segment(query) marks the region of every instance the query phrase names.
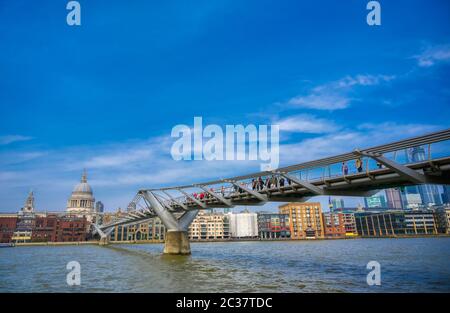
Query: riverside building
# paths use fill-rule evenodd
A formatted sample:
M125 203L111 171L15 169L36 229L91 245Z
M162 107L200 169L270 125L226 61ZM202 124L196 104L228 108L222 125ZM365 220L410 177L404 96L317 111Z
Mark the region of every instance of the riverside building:
M433 234L437 234L437 227L434 215L432 211L428 211L422 210L424 211L419 211L405 212L405 231L407 234L418 235L422 234L426 235Z
M324 238L324 234L322 212L321 204L318 202L304 203L289 203L279 207L279 213L289 215L291 237L293 239L311 239Z
M188 235L190 240L221 240L230 238L230 230L229 215L221 213L208 212L200 211L189 227Z
M346 231L344 221L344 214L340 213L326 212L327 213L322 213L323 217L324 234L326 238L344 238L346 234Z
M381 213L373 212L368 212L355 214L357 230L359 235L365 237L374 237L408 235L432 235L438 233L437 227L435 219L435 214L431 211L386 211Z
M12 238L16 229L17 222L18 218L17 214L1 213L0 216L0 243L8 243L12 241Z
M450 207L442 207L437 209L435 213L435 217L438 229L438 232L446 234L450 234Z
M344 221L345 235L348 237L353 237L358 235L358 232L356 226L355 214L352 212L344 212L346 211L342 212Z
M258 213L257 216L258 226L259 238L264 239L281 239L290 238L290 227L289 216L288 214L272 213Z
M233 238L258 238L258 225L257 214L246 211L239 213L228 213L227 215L229 219L230 231L230 236Z
M160 217L155 217L144 223L127 226L119 225L121 226L115 226L110 235L110 241L132 241L136 242L143 241L154 241L159 242L164 240L166 231L165 227L159 218ZM120 216L122 214L120 211L112 214L106 215L106 221L111 220L112 218Z

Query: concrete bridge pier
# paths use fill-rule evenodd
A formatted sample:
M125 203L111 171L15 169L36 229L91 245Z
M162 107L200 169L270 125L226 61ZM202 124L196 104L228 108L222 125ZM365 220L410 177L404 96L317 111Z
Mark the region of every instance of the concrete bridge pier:
M187 255L191 254L188 232L186 231L169 230L166 233L164 249L164 254L181 255Z
M160 202L150 190L143 193L144 200L145 198L167 229L165 237L165 244L163 254L180 255L187 255L191 254L188 232L188 228L197 215L198 210L187 210L180 216L176 216L164 206Z
M108 237L101 237L99 241L99 245L102 246L108 245L109 243Z

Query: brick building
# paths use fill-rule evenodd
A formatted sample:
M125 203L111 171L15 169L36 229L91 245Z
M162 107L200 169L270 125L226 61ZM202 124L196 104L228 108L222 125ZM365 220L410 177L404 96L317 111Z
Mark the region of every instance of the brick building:
M328 212L321 214L323 215L324 233L325 237L330 238L342 238L346 236L346 230L344 220L344 214L342 213L337 213Z
M56 219L56 223L55 236L55 241L60 242L86 241L87 236L88 222L86 217L72 216L62 216Z
M293 202L278 207L281 214L288 214L290 223L290 231L292 239L309 239L324 238L324 234L323 225L321 204L318 202L312 202L298 203Z
M17 222L18 219L17 214L0 214L0 243L7 243L11 242L12 237L16 228Z
M32 229L31 240L33 242L52 242L56 241L56 228L58 216L55 213L50 215L36 216L33 231Z

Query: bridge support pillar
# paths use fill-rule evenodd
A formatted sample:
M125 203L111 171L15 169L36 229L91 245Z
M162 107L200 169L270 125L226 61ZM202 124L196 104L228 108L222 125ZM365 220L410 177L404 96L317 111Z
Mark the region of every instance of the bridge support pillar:
M187 255L191 254L188 232L187 231L167 230L165 237L164 254Z
M108 237L101 237L99 241L99 245L102 246L108 245L109 243Z
M184 212L181 216L177 216L162 205L152 192L148 191L143 194L144 199L146 199L165 226L167 230L165 237L165 244L163 254L182 255L187 255L191 254L188 233L189 226L196 216L199 210L189 210Z

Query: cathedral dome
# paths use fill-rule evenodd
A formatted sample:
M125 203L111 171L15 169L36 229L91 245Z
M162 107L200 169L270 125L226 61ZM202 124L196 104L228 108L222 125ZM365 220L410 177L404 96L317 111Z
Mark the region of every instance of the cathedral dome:
M73 192L74 193L84 193L93 194L93 192L91 186L86 182L81 182L74 187Z
M91 187L87 182L87 175L85 171L84 171L82 175L81 182L75 186L72 193L82 193L93 194L92 188Z
M87 175L84 170L80 183L75 186L69 199L67 203L67 211L77 213L89 213L93 212L94 208L95 198L94 200L93 192L91 187L87 181Z

